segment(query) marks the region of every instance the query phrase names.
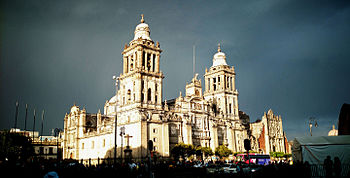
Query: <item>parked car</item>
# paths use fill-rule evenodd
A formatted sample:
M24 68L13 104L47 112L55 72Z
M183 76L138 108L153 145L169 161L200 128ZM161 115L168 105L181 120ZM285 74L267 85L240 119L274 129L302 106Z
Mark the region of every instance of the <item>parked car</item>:
M223 167L221 165L217 165L213 164L212 165L208 165L206 168L206 173L209 174L213 174L222 173L223 171Z
M243 173L246 174L255 174L261 171L262 171L262 167L261 166L252 164L252 165L244 167L243 168Z
M232 164L228 165L223 167L223 171L224 173L233 174L237 174L238 173L237 166L238 165Z
M216 165L212 164L214 165L208 165L206 168L206 173L209 174L214 174L217 168L216 169Z
M193 167L196 168L202 168L204 165L201 163L197 163L199 164L194 164Z

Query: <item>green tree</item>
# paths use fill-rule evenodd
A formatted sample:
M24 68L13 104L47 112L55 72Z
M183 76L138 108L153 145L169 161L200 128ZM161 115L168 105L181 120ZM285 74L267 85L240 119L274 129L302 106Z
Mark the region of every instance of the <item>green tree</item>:
M270 157L279 158L281 158L285 156L286 155L282 152L270 152Z
M232 151L228 149L225 145L221 145L215 149L215 155L216 155L222 158L224 157L228 157L229 155L233 153Z
M7 131L3 131L5 132L0 132L0 159L1 161L8 160L9 162L24 161L26 160L34 154L34 150L29 138L23 135L16 133L11 133Z
M201 151L203 152L205 156L210 156L214 154L211 148L209 147L201 147Z
M176 144L174 148L172 148L171 153L174 157L175 159L179 159L180 156L184 158L184 157L188 157L196 153L196 150L194 146L190 144L178 143L180 144Z

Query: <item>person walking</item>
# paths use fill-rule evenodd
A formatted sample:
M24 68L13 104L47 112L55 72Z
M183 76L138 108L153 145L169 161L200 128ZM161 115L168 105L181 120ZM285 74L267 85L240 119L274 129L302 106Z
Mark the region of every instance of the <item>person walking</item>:
M334 160L334 167L333 165L334 169L335 177L339 178L340 176L341 178L341 173L342 169L341 164L339 157L335 157Z
M330 156L326 156L328 157L324 160L324 168L326 172L326 178L328 178L332 177L332 169L333 163Z

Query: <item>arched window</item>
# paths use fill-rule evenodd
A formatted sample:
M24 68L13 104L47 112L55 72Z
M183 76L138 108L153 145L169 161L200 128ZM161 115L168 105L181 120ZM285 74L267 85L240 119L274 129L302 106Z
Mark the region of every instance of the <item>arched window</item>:
M221 85L220 84L220 80L221 76L218 76L218 89Z
M147 66L146 66L148 71L152 70L151 69L151 54L149 53L147 53Z
M145 64L145 55L146 55L144 51L143 50L142 56L141 60L142 58L142 65L143 69L146 69Z
M134 65L134 63L133 54L130 59L130 71L133 71Z
M208 86L207 91L210 91L210 78L208 78L207 82L208 80Z
M216 78L213 78L213 90L216 91Z
M147 100L150 101L151 101L151 88L148 89L148 94L147 92L148 96Z
M226 81L227 79L226 84L226 89L229 89L230 87L230 77L226 77Z
M127 92L127 98L129 102L131 99L131 91L130 88Z

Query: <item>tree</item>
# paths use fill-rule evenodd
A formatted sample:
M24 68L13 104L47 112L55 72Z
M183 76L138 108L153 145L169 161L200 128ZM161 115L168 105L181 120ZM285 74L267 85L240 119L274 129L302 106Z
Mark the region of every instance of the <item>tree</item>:
M285 156L286 155L282 152L270 152L270 157L279 158L281 158Z
M33 146L32 146L29 138L25 136L18 133L12 133L5 131L4 132L0 132L0 159L1 161L8 160L9 162L24 161L26 160L34 154L34 150Z
M184 157L188 157L196 153L196 150L194 146L190 144L178 143L180 144L176 144L174 148L172 148L171 153L175 158L176 159L178 159L180 156L184 158Z
M201 151L203 152L205 156L210 156L214 154L211 148L209 147L201 147Z
M215 155L216 155L222 158L224 157L228 157L229 155L233 153L232 151L228 149L225 145L221 145L215 149Z

